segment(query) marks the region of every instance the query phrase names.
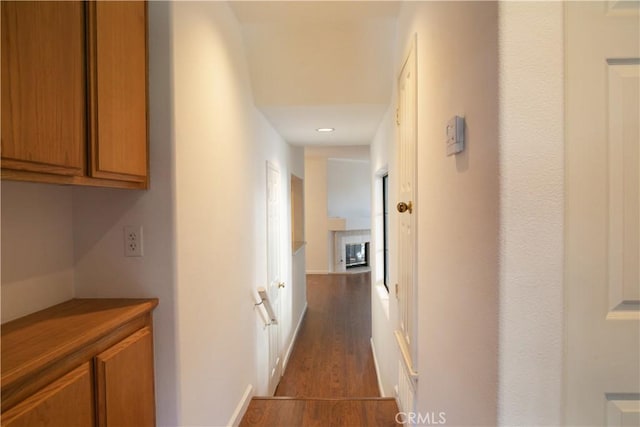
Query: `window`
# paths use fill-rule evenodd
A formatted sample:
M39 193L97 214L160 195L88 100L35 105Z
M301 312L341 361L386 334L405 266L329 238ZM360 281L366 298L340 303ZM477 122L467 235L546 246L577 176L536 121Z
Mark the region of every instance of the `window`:
M389 289L389 230L388 185L388 174L385 174L382 178L382 182L383 224L383 282L388 293Z

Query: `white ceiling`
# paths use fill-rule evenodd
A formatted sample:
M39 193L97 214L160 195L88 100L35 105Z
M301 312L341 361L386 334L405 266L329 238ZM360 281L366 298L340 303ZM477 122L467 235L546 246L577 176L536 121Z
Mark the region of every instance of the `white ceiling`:
M321 157L329 159L346 159L364 161L370 160L370 151L368 146L361 145L355 146L345 146L343 145L339 146L317 145L315 146L309 146L305 147L304 152L305 157Z
M285 139L293 145L362 145L369 144L390 101L393 78L393 53L396 19L400 2L390 1L231 1L231 5L242 27L255 103ZM321 127L334 127L336 132L320 133L314 130Z

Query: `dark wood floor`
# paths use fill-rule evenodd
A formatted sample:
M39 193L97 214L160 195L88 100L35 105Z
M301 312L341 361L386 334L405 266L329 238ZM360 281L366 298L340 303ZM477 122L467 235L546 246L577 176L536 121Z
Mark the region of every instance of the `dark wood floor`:
M379 393L370 342L371 330L371 315L370 272L359 274L329 275L307 275L307 293L308 309L287 367L276 392L276 396L284 396L309 398L378 397Z
M253 397L241 423L241 427L294 426L298 427L319 426L396 426L397 402L391 398L380 398L370 342L371 330L371 297L370 273L337 275L307 275L307 294L308 308L287 366L276 392L276 397Z
M390 398L348 399L313 399L291 398L254 398L239 427L263 426L268 427L282 427L286 426L307 427L316 426L320 427L349 426L383 427L400 425L395 421L398 410L395 400Z

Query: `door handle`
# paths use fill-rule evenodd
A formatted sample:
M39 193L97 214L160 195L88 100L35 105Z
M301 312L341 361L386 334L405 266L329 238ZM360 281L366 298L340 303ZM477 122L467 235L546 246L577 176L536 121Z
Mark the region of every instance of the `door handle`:
M397 205L397 208L398 212L403 213L407 211L410 213L408 214L412 214L413 208L412 202L410 201L407 203L403 202L399 202Z
M285 283L283 282L279 282L278 287L279 288L283 288L285 287Z

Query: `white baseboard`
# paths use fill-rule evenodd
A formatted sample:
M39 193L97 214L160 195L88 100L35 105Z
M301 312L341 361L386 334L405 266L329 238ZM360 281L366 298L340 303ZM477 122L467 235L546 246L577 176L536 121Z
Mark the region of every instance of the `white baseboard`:
M227 424L228 427L235 427L239 426L246 411L249 405L254 394L254 390L253 385L249 384L235 410Z
M383 386L381 381L381 377L378 363L376 353L373 337L370 338L371 347L371 351L372 351L375 370L377 377L378 385L379 389L380 397L385 397Z
M295 343L302 323L305 317L307 311L308 305L306 301L295 330L292 336L291 341L285 354L283 362L283 372L285 370Z
M329 270L306 270L306 274L329 274Z

